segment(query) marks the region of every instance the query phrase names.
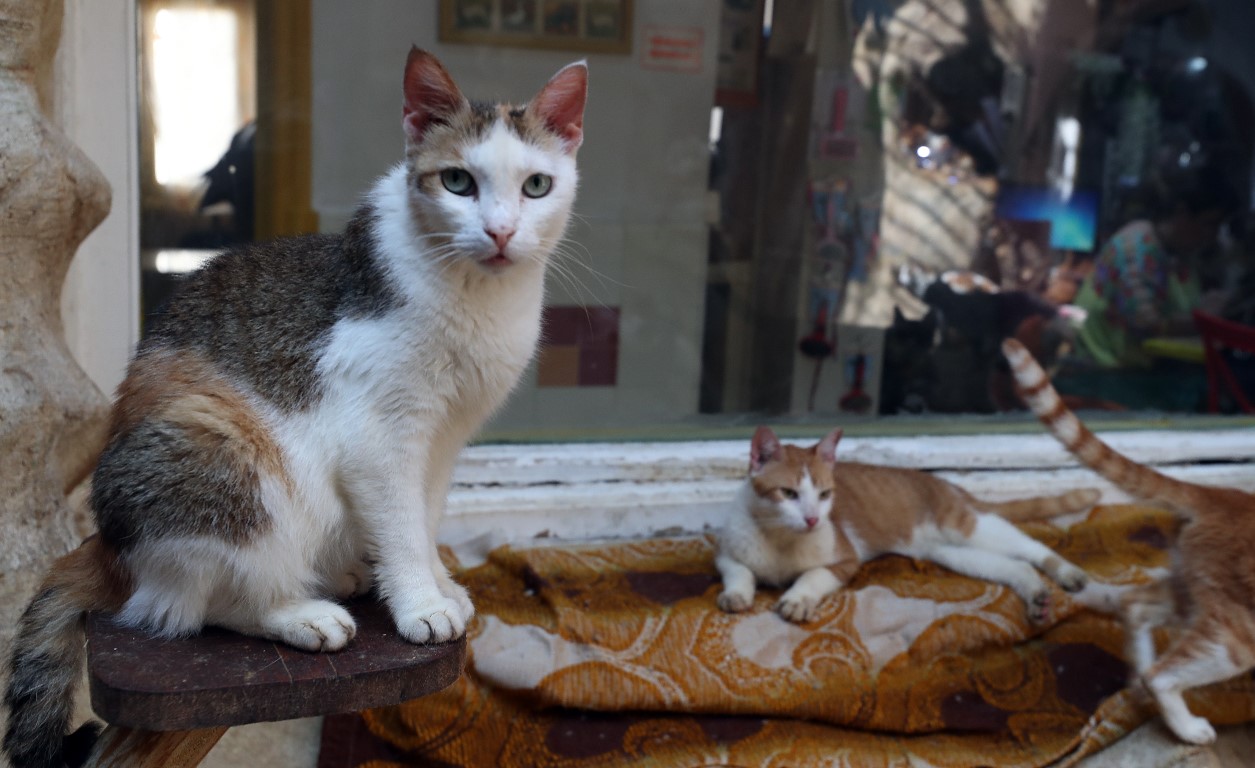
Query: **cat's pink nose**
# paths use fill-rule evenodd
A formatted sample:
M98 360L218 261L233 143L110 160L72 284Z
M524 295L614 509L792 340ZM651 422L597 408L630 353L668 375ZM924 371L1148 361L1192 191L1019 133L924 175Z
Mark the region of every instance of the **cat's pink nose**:
M808 529L813 529L817 525L819 520L818 517L812 517L808 516L803 519Z
M485 231L492 239L496 245L499 251L503 251L516 230L511 229L505 229L495 230L486 228Z

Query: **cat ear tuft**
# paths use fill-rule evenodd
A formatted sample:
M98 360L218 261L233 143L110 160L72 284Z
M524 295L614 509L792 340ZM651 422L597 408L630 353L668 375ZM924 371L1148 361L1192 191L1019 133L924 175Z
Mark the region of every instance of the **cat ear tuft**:
M771 429L766 426L759 426L754 434L751 443L750 470L752 474L759 471L780 453L781 447L779 440Z
M449 74L434 55L416 47L412 47L407 59L403 85L403 126L408 143L415 144L420 142L426 129L432 124L444 122L466 104L465 99Z
M835 453L836 447L843 434L842 428L836 428L826 436L817 444L816 449L819 456L822 460L828 463L835 463L836 459Z
M567 153L574 153L582 143L583 131L583 116L586 102L588 71L585 61L579 61L568 65L555 74L528 105L527 109L537 115L548 129L562 138Z

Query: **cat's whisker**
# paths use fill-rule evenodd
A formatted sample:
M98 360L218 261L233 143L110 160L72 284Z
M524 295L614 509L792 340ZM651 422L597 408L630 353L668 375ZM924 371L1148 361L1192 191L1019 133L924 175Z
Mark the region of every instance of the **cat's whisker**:
M573 297L585 305L589 302L584 297L584 293L594 302L603 307L607 307L606 303L570 269L568 262L573 260L579 263L577 258L567 250L567 243L559 241L553 248L549 262L551 268L554 274L564 280ZM595 270L589 270L594 276L598 276ZM604 291L606 287L603 281L601 286Z
M588 263L592 259L591 252L582 243L565 237L558 240L552 245L554 253L571 261L588 271L605 288L605 282L609 282L619 287L630 288L631 286L613 278L598 270ZM574 250L576 248L581 249L588 261L581 258L579 253Z
M549 272L566 290L572 298L582 303L584 302L582 292L588 290L581 284L560 264L550 261L549 266Z

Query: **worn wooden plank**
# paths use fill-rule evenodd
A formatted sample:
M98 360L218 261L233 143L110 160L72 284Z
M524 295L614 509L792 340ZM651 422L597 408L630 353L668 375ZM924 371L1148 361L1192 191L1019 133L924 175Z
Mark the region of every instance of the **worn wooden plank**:
M92 707L109 724L150 731L186 730L280 720L365 709L420 697L451 685L460 676L465 658L465 639L429 647L411 644L398 634L386 609L373 598L354 601L347 606L358 622L358 634L345 650L335 653L307 653L276 643L210 627L192 639L164 640L116 624L109 615L95 613L88 616L88 661Z
M102 732L83 768L192 768L198 765L228 729L224 726L186 731L153 732L112 726Z

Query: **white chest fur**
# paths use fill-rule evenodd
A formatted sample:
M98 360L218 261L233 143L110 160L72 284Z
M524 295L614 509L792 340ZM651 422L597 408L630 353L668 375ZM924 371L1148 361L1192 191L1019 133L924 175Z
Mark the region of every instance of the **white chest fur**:
M836 533L829 521L824 517L814 529L804 532L780 531L765 532L750 516L749 507L753 493L747 483L734 501L724 526L719 533L720 550L748 568L760 582L783 587L807 570L835 563L837 558Z

